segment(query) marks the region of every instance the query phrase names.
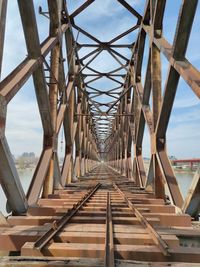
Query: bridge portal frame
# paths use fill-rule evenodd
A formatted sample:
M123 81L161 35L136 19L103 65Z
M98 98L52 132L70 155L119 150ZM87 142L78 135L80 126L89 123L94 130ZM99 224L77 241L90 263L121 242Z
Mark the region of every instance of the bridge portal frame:
M113 167L146 189L155 192L157 197L165 198L165 186L168 186L172 203L181 208L183 204L183 199L166 150L166 133L179 80L181 76L188 84L197 97L200 97L200 73L185 57L186 52L198 0L183 0L180 11L173 44L169 44L162 34L162 27L166 0L148 0L143 17L139 14L124 0L117 1L137 18L137 24L107 43L101 42L96 38L76 25L73 19L91 5L95 0L88 0L70 15L68 14L66 1L48 0L50 26L49 37L40 45L34 8L32 0L18 0L28 55L0 84L0 150L1 160L0 171L1 183L7 198L11 210L15 213L24 213L28 206L37 202L42 190L44 197L52 193L53 189L60 188L73 181L74 176L82 176L92 168L102 157ZM21 185L13 159L6 140L5 132L7 105L32 74L44 134L43 149L26 197ZM86 90L82 72L89 64L82 64L78 56L78 49L89 44L77 44L72 31L72 27L97 42L95 51L88 53L85 57L93 56L91 62L98 56L102 49L106 49L127 72L124 78L123 90L118 99L111 103L107 104L108 108L107 112L101 112L99 103L92 100ZM132 48L130 45L124 46L132 49L132 56L126 65L121 64L120 58L126 60L122 54L114 52L115 42L130 32L139 29L139 34ZM100 151L100 144L98 140L103 131L93 123L94 114L94 107L100 116L106 116L110 124L107 129L108 137L104 140L106 151ZM142 152L142 146L145 124L147 125L151 139L151 156L149 172L145 174ZM64 128L66 147L66 153L62 170L60 172L57 152L58 136L62 123ZM2 0L0 7L0 31L1 35L0 50L0 68L2 63L6 15L7 0ZM161 90L161 52L169 62L169 68L163 96ZM148 35L149 41L149 55L145 82L143 87L141 79L145 41ZM63 46L67 51L68 73L65 73L63 62ZM97 73L96 77L106 76L113 80L116 74L110 73ZM45 74L46 70L49 74L48 90ZM149 102L151 91L153 103L151 111ZM134 160L132 165L132 144L134 144ZM110 120L109 116L112 109L116 111ZM51 60L49 64L46 58L51 53ZM75 149L75 161L72 157ZM99 129L101 134L96 134Z

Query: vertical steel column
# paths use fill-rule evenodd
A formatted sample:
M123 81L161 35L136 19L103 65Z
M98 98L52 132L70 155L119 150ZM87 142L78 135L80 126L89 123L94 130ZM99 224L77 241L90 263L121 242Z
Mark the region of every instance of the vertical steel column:
M2 64L3 57L4 43L5 30L6 24L7 7L7 0L1 0L0 3L0 79L1 81Z
M57 124L57 106L58 92L59 92L58 88L58 84L55 80L55 78L58 82L59 76L59 66L60 50L60 46L58 43L53 49L51 53L51 72L55 76L50 78L49 95L50 103L51 115L53 127L54 134L53 135L53 152L52 157L50 163L48 172L44 182L43 191L43 197L47 198L49 194L52 194L54 185L55 162L55 158L57 151L57 136L56 132Z

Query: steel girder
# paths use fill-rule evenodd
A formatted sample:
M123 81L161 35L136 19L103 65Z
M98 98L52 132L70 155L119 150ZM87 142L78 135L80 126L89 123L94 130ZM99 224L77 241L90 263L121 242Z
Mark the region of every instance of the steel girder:
M65 0L48 1L49 35L44 42L40 44L33 2L32 0L18 0L28 55L0 84L0 119L1 123L0 154L2 163L0 167L1 183L7 197L11 210L18 213L23 213L29 205L36 203L41 193L45 197L52 193L54 188L60 188L73 181L74 177L82 176L93 168L98 161L103 160L123 174L133 180L142 187L155 192L157 197L165 198L165 183L168 187L171 199L175 205L181 208L183 204L183 199L166 150L166 133L179 80L181 76L189 85L198 98L200 95L200 73L185 57L188 42L198 0L183 1L180 10L173 45L169 45L162 32L166 0L147 0L144 15L138 13L135 9L124 0L118 0L124 10L131 13L136 20L136 24L126 31L107 42L103 42L76 24L76 18L96 0L87 0L70 15ZM44 133L42 152L26 197L22 188L5 136L5 124L8 104L21 88L31 75L33 79ZM120 67L104 73L91 66L92 62L101 55L102 51L106 51ZM151 157L149 171L146 175L142 154L142 146L145 125L147 125L151 141ZM0 71L2 61L6 15L7 0L2 0L0 6L1 35L0 42ZM66 148L64 162L60 171L57 152L58 146L58 134L63 124ZM169 63L168 75L163 96L161 89L161 52L165 56ZM143 86L141 79L145 42L148 35L149 41L149 54L145 81ZM93 83L104 78L113 82L117 86L104 90L94 87ZM137 39L128 44L118 44L117 41L134 31L138 31ZM93 43L80 43L78 39L79 33L90 39ZM125 47L131 51L130 59L118 50ZM113 100L106 102L99 102L98 97L103 95ZM90 50L81 58L80 52L82 48ZM66 49L67 59L66 64L63 59L63 48ZM47 59L49 52L51 56L50 65ZM152 110L149 102L152 92ZM47 80L45 74L46 69L49 75ZM132 152L134 148L134 159L132 162Z

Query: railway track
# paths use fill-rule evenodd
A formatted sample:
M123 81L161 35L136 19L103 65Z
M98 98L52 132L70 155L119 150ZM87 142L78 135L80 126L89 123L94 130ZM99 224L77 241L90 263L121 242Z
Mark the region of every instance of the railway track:
M70 218L71 220L78 212L87 202L95 193L97 191L101 184L99 183L98 183L90 189L89 190L76 204L74 204L72 208L68 210L68 211L61 219L54 221L53 220L52 226L48 231L37 240L34 244L34 249L41 251L51 240L55 238L56 234L58 234L63 228L65 226L70 222Z
M106 203L105 236L105 244L104 267L115 267L114 250L114 235L113 231L112 208L111 198L112 192L116 192L119 194L114 196L118 197L122 196L121 197L126 203L129 208L131 213L133 213L133 216L137 218L142 227L146 228L149 234L154 242L162 252L164 256L171 256L168 250L169 248L167 244L139 211L131 202L123 191L115 183L111 183L111 190L107 191ZM60 219L53 222L51 228L38 239L33 245L33 250L35 255L41 254L47 244L48 245L52 240L56 240L56 235L61 232L63 228L69 224L71 219L82 209L84 209L84 204L86 206L91 197L95 198L95 194L102 185L98 183L91 187L87 192L76 204L74 204L72 208Z
M161 199L156 199L152 193L145 192L145 190L134 185L134 183L123 177L123 183L121 176L109 169L98 168L78 182L70 185L66 188L62 190L55 190L54 194L45 199L40 199L37 206L29 208L26 216L12 216L8 218L10 228L0 232L0 238L4 238L4 244L0 243L0 249L4 248L14 251L19 251L21 259L42 259L46 261L58 259L69 260L68 266L100 266L113 267L131 263L128 261L141 261L145 260L151 262L180 262L185 261L198 262L200 255L200 250L198 246L194 247L189 247L186 242L188 237L195 236L200 238L200 231L191 228L191 220L190 216L183 214L176 214L174 205L168 205ZM69 263L79 258L79 263L73 264Z
M164 240L160 236L156 231L139 211L131 202L126 196L126 194L114 183L110 183L110 190L106 194L106 200L105 236L105 244L104 267L115 267L114 242L113 224L112 215L112 205L111 198L115 201L121 197L123 203L127 203L126 207L130 209L130 214L137 218L142 227L146 228L150 236L154 242L160 249L164 256L170 256L168 250L168 246ZM61 234L63 228L69 224L71 219L78 214L81 209L84 210L84 208L93 196L93 199L96 203L95 197L95 193L100 189L101 185L100 183L97 183L87 191L83 197L65 214L58 220L53 221L50 229L40 237L37 241L33 243L33 247L32 256L37 256L44 253L43 252L46 246L53 241L58 239L58 234Z

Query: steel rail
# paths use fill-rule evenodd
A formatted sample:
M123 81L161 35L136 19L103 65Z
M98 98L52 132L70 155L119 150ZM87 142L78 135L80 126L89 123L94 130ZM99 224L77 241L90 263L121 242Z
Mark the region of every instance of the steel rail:
M62 229L70 220L82 207L97 190L101 185L102 184L98 183L90 189L82 198L82 199L75 204L73 206L61 219L57 220L56 220L52 223L52 227L43 235L34 243L34 249L41 250L43 249L45 245L47 245L50 240L52 240L57 233L62 230Z
M168 250L169 250L169 248L167 244L161 237L153 227L139 211L131 202L125 194L114 182L113 184L114 188L117 190L124 199L128 205L140 222L147 230L151 236L154 242L159 248L165 257L166 256L171 256L171 255Z
M113 232L112 215L111 205L110 196L110 192L108 192L107 195L107 201L106 218L106 229L105 246L105 254L104 263L104 267L115 267L114 252L114 241Z

